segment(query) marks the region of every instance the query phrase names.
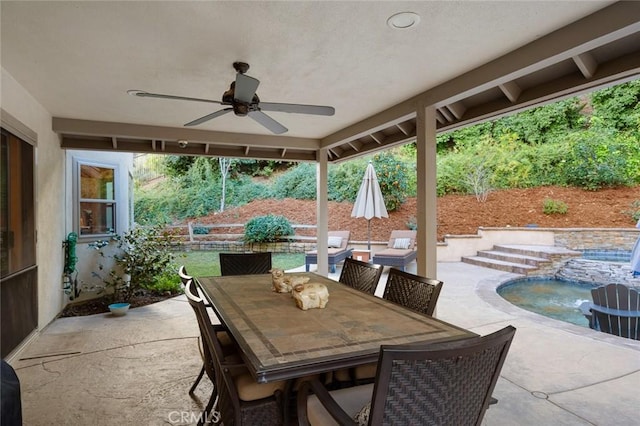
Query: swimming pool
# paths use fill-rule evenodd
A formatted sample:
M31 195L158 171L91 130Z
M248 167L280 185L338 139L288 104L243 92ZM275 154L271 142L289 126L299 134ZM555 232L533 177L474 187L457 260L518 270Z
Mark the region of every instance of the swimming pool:
M512 280L505 283L497 288L497 293L511 303L523 309L556 319L588 328L588 322L579 309L582 302L592 300L590 291L594 286L587 284L549 278L532 277Z

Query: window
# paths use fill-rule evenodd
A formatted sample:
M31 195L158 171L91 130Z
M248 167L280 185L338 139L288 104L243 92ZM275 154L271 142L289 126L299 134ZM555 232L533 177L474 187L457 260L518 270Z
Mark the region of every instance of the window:
M78 191L77 222L78 233L80 237L111 235L116 232L116 200L115 196L116 180L116 166L111 166L77 161Z

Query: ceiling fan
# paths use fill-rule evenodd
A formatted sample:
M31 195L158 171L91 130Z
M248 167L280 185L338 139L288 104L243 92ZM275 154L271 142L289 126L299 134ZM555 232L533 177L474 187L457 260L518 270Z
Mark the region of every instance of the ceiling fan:
M184 126L195 126L233 111L236 116L248 116L275 134L281 134L287 132L287 128L263 112L267 111L306 114L330 116L334 115L335 109L329 106L306 105L298 104L261 102L256 92L260 82L256 79L245 74L249 67L248 63L234 61L233 66L237 73L235 81L231 83L230 88L222 94L222 101L154 93L138 90L128 90L128 94L135 96L212 103L219 104L227 107L194 120L185 124Z

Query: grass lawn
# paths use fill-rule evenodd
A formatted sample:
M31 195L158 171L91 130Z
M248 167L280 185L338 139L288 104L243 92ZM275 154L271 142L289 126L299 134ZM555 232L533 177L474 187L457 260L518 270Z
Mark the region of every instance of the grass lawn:
M184 265L189 275L194 276L220 276L219 252L215 251L193 251L189 252L175 252L177 265ZM286 270L298 267L304 264L304 253L273 253L272 258L272 267Z

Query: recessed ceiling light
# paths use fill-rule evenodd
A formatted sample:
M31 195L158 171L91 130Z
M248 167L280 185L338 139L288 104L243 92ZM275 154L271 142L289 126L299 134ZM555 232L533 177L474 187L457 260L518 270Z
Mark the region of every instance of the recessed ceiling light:
M389 17L387 21L388 26L394 29L405 29L414 27L418 25L420 21L420 16L413 12L400 12Z

